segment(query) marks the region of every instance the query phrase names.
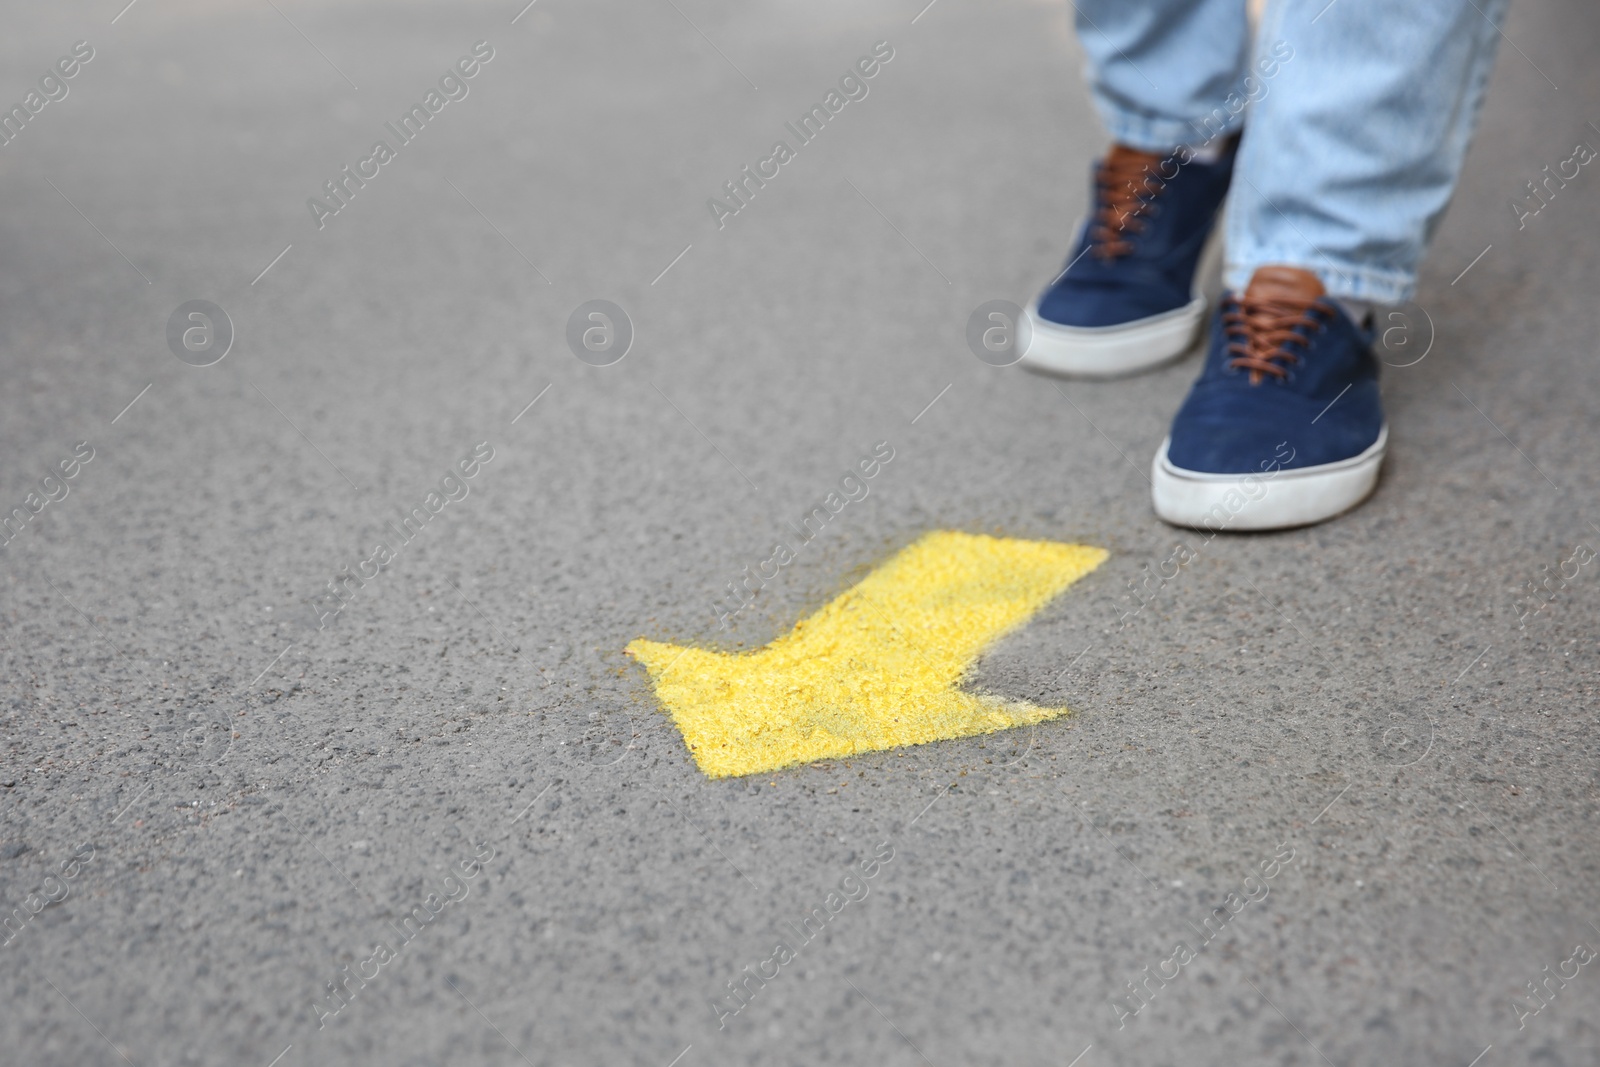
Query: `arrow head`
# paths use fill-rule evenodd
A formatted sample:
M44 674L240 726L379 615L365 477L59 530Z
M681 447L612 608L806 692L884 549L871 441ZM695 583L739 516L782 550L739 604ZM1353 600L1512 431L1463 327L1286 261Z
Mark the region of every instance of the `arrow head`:
M957 688L987 646L1021 625L1074 582L1099 566L1109 554L1095 547L940 531L924 535L814 614L762 649L733 655L636 639L626 649L643 663L702 771L712 778L759 773L801 763L1027 725L1066 714L1067 710L961 691Z

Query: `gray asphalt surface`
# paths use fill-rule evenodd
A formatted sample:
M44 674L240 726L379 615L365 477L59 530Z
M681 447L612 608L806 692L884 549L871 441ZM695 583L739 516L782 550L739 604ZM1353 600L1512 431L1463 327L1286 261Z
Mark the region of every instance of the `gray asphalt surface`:
M1060 385L976 360L963 339L969 313L986 299L1022 301L1059 266L1098 134L1065 5L536 2L421 4L77 0L7 10L0 101L18 101L80 39L95 55L0 153L1 506L41 506L4 550L0 900L14 928L0 951L0 1061L33 1065L591 1064L1567 1065L1600 1063L1597 862L1596 623L1600 586L1596 435L1596 176L1588 166L1520 229L1512 202L1580 141L1600 146L1599 15L1576 0L1516 6L1456 204L1439 232L1417 304L1397 314L1386 383L1392 454L1375 499L1318 529L1201 542L1152 517L1145 470L1196 363L1117 383ZM1036 728L732 780L704 779L624 646L636 636L727 649L762 645L930 528L1102 545L1112 559L984 657L971 688L1076 710ZM713 601L879 440L897 457L807 551L722 632ZM720 230L705 205L881 39L895 52L856 100ZM481 40L494 58L321 229L306 205ZM320 628L315 601L482 442L493 452L399 555ZM598 368L568 350L568 315L594 298L621 305L635 333L625 359ZM168 350L168 318L190 299L220 305L236 334L224 359L198 368ZM781 936L796 954L720 1023L713 1001L772 955ZM813 940L792 933L850 875L849 899ZM1167 582L1149 579L1181 544L1199 555Z

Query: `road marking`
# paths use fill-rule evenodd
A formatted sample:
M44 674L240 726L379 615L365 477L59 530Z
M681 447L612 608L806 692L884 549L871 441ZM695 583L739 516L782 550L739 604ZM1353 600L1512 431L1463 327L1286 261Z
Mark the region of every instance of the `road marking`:
M957 688L987 646L1024 623L1069 586L1099 566L1109 554L1097 547L940 531L928 533L878 567L864 579L760 651L726 654L638 639L626 647L648 670L660 700L674 719L701 771L713 778L761 773L793 765L1028 725L1065 715L1068 710L961 691Z

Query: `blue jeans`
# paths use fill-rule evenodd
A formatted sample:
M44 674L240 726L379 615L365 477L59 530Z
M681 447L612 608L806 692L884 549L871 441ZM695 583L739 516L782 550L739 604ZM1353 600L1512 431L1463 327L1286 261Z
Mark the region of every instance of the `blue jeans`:
M1286 264L1314 272L1334 297L1395 304L1411 299L1423 251L1453 192L1495 53L1507 0L1412 0L1391 4L1349 0L1269 0L1252 49L1245 0L1076 0L1077 33L1090 60L1089 80L1095 105L1114 141L1151 152L1202 144L1244 128L1227 205L1225 285L1241 291L1259 265Z

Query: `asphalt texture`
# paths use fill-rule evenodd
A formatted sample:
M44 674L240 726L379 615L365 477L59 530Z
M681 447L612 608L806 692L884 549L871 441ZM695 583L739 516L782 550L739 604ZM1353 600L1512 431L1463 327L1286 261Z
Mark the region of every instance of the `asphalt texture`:
M1437 235L1417 303L1385 319L1390 456L1376 497L1352 514L1307 531L1204 539L1155 520L1145 472L1196 361L1121 383L1056 383L975 359L964 331L983 301L1023 301L1058 268L1100 145L1065 4L891 3L346 3L68 2L7 10L0 101L19 103L79 40L94 50L0 153L0 506L27 513L2 553L1 1062L31 1065L591 1064L1570 1065L1600 1063L1596 697L1600 459L1595 436L1599 177L1586 165L1518 227L1528 183L1600 139L1595 8L1570 0L1516 6L1456 201ZM722 781L703 777L625 646L636 638L725 650L761 647L926 531L945 529L1098 545L1111 559L983 657L969 688L1075 712L1028 728ZM881 40L893 50L857 99L720 228L706 205ZM895 453L857 500L722 629L715 604L878 441ZM447 102L320 226L308 204L465 58ZM568 317L591 299L624 309L597 353L568 346ZM437 491L437 511L397 551L393 526ZM195 299L223 309L228 327L177 313Z

